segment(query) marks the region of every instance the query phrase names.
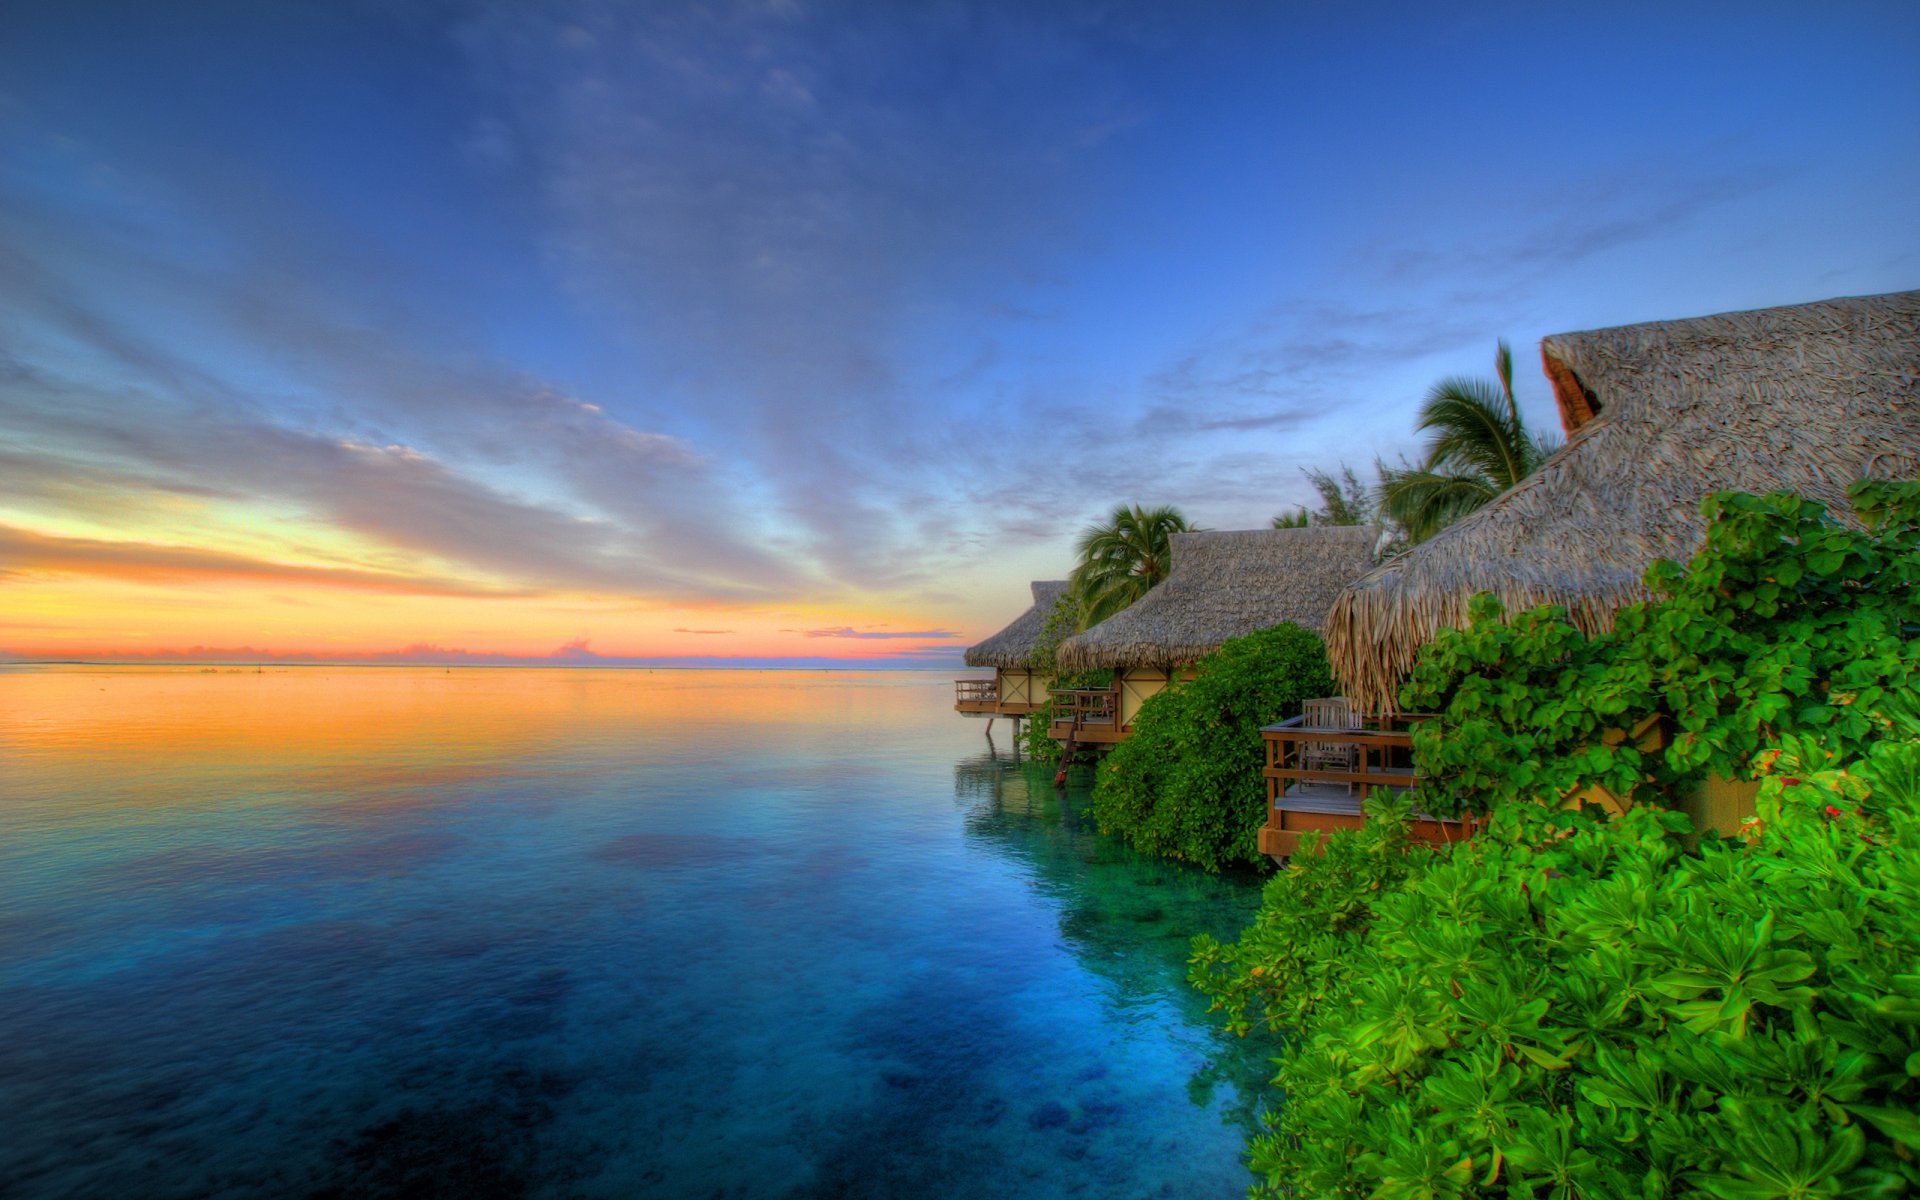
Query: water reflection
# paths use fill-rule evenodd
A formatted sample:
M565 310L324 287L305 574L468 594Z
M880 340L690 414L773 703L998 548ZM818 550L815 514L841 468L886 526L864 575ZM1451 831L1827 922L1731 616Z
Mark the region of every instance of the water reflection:
M1121 1009L1140 1003L1171 1004L1182 1020L1208 1032L1208 1058L1188 1082L1195 1104L1207 1105L1225 1096L1234 1122L1251 1130L1263 1085L1273 1072L1262 1047L1219 1031L1205 999L1185 982L1191 937L1203 933L1230 940L1251 919L1258 906L1261 877L1246 871L1216 875L1170 860L1138 853L1096 830L1091 809L1091 771L1075 768L1065 788L1054 787L1054 768L992 749L954 764L955 803L964 811L966 835L1023 866L1035 890L1057 905L1059 934L1083 968L1107 981L1110 1002Z
M76 1195L764 1197L961 1195L1235 1197L1247 1186L1233 1117L1247 1056L1214 1029L1182 979L1187 935L1235 929L1256 899L1250 886L1133 855L1086 827L1084 793L1055 797L1048 774L954 717L945 676L366 670L202 674L176 669L0 670L0 1113L0 1191L37 1200Z

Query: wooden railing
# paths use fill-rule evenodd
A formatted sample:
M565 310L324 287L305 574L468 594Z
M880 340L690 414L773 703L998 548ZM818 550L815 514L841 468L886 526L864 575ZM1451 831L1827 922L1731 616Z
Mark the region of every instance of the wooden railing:
M1053 703L1053 722L1057 725L1065 723L1076 729L1092 727L1111 729L1117 719L1118 693L1112 688L1093 689L1052 689L1050 693Z
M994 705L998 703L997 678L955 680L955 706L968 705Z
M1302 848L1308 836L1363 826L1362 799L1377 787L1404 792L1416 783L1408 723L1429 718L1424 714L1404 714L1391 719L1363 718L1358 728L1310 724L1300 716L1262 729L1266 758L1267 819L1259 833L1259 850L1277 860L1287 860ZM1411 839L1437 846L1459 841L1475 832L1471 822L1437 818L1415 811L1406 829Z
M1404 789L1414 784L1410 722L1426 719L1427 714L1399 714L1392 717L1366 717L1357 729L1307 725L1303 716L1262 728L1266 751L1265 777L1272 782L1271 794L1276 798L1284 795L1292 783L1349 785L1363 794L1376 786ZM1308 764L1307 759L1319 757L1306 752L1312 749L1351 748L1352 763L1340 765Z

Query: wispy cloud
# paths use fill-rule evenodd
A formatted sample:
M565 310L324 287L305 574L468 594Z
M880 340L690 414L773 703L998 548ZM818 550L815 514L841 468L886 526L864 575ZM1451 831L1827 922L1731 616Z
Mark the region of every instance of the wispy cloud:
M395 328L349 327L331 310L345 299L310 304L303 289L275 290L272 272L215 279L151 259L138 247L91 235L85 254L110 261L113 274L171 294L183 315L197 315L225 337L241 336L297 386L323 399L317 408L261 406L209 364L191 363L61 275L55 257L78 253L79 229L0 189L0 328L9 345L0 362L0 429L23 468L0 474L0 492L61 507L109 508L130 494L158 489L290 506L405 555L424 555L543 588L586 588L688 599L790 594L803 585L804 569L754 542L753 524L738 517L708 462L678 438L641 431L510 366L411 344ZM483 480L503 473L540 484L539 500ZM62 349L83 347L91 364L116 364L109 384Z
M509 598L531 595L527 591L422 575L409 575L281 563L197 548L130 541L112 541L56 536L0 525L0 576L51 573L101 576L147 583L214 582L252 581L320 586L381 593Z
M551 253L585 303L611 314L645 352L731 425L808 554L832 577L866 586L898 585L923 571L922 531L904 514L939 491L920 464L936 460L944 414L928 411L922 365L900 352L916 312L958 294L978 294L981 313L1026 313L1050 243L1076 219L1075 163L1132 117L1117 64L1099 48L1125 40L1129 30L1100 6L924 8L864 16L850 9L726 1L700 7L567 5L495 7L462 28L460 42L516 146L515 160L548 205Z
M960 636L957 632L942 630L908 631L876 630L857 630L849 626L804 630L785 630L785 632L798 632L809 638L824 638L874 640L929 640L952 639Z

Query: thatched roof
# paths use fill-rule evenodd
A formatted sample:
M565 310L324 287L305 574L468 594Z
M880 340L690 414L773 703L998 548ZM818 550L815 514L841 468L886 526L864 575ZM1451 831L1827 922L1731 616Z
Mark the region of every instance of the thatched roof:
M1319 632L1340 589L1368 569L1377 531L1368 527L1315 527L1173 534L1171 569L1163 582L1121 613L1062 643L1055 655L1063 670L1076 671L1104 667L1175 667L1218 649L1225 641L1288 621Z
M1031 586L1033 605L1002 630L966 651L964 661L969 667L1024 668L1029 666L1036 642L1042 632L1045 619L1067 587L1066 581L1032 581Z
M1346 692L1369 709L1389 709L1416 653L1440 628L1464 625L1471 595L1492 590L1513 612L1548 602L1565 606L1573 622L1588 633L1609 628L1617 608L1649 597L1640 577L1655 558L1686 560L1704 540L1700 502L1714 490L1793 491L1823 503L1842 520L1851 516L1844 488L1860 475L1911 476L1920 465L1920 291L1556 335L1542 341L1543 360L1569 435L1566 445L1534 474L1481 510L1357 581L1335 604L1326 633L1334 669Z

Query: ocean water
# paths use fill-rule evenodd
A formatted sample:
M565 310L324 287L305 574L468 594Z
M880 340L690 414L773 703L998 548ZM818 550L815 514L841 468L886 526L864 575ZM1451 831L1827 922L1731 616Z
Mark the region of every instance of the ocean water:
M1183 977L1188 936L1237 930L1257 905L1257 885L1136 856L1090 830L1083 789L1056 798L1048 769L1014 761L1008 730L953 715L949 677L924 673L0 667L0 1194L9 1197L914 1197L1237 1197L1249 1181L1239 1157L1263 1063L1255 1047L1217 1033Z

